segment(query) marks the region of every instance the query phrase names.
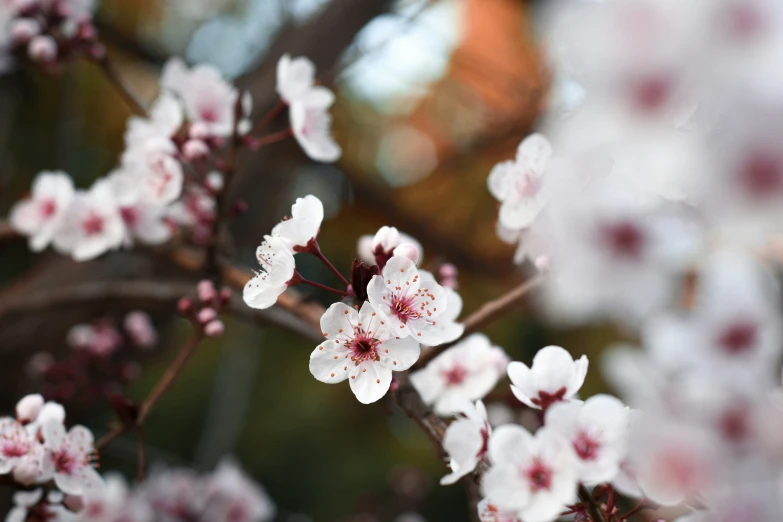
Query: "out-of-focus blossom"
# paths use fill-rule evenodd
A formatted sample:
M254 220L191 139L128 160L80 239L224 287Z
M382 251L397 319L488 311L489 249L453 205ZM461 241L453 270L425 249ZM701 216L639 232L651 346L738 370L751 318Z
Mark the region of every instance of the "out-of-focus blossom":
M481 401L477 401L475 405L466 401L461 404L459 412L463 415L449 425L444 436L443 448L450 458L449 465L452 472L441 479L440 484L445 485L454 484L461 478L474 470L486 453L488 441L491 434L491 429L487 419L486 409Z
M556 519L566 506L576 501L576 489L578 477L578 463L573 451L567 440L548 428L540 428L534 436L520 426L508 425L496 428L489 441L489 456L492 466L484 476L482 486L485 494L503 512L516 514L518 518L527 522L548 522Z
M94 450L92 433L86 428L82 426L74 426L67 433L62 423L51 421L43 425L44 444L47 452L44 462L44 474L53 477L58 488L65 493L76 495L82 494L86 491L103 486L103 479L96 471L92 464Z
M555 346L547 346L538 351L535 356L531 367L517 361L510 362L507 369L512 391L517 398L529 407L545 410L554 403L572 399L579 390L584 382L588 367L588 361L585 355L575 361L567 351L561 347Z
M31 197L15 204L10 213L10 224L20 233L29 237L30 248L34 251L41 251L54 240L57 233L62 226L74 195L73 183L68 175L62 172L51 172L45 171L38 174L33 182Z
M620 464L625 457L629 421L627 407L619 400L608 395L595 395L583 403L577 402L561 402L553 404L546 412L544 424L570 441L580 465L579 480L590 485L613 480L619 471Z
M40 502L43 497L43 490L40 488L28 491L24 490L15 492L12 497L14 506L6 516L5 521L8 522L25 522L28 518L28 513L31 508Z
M310 371L316 379L326 383L336 383L348 379L351 389L359 401L365 404L375 402L385 395L391 385L392 371L403 371L411 367L419 357L420 349L415 337L408 336L401 338L396 336L397 332L392 324L369 303L365 302L359 312L343 303L336 303L330 306L321 319L321 328L326 340L313 351L310 358Z
M73 198L65 215L61 226L54 239L54 246L61 252L69 254L77 261L85 261L96 257L108 251L119 248L125 238L125 227L118 204L114 196L108 180L98 180L88 192L77 192Z
M502 512L489 498L484 498L477 506L479 518L480 522L520 522L516 516Z
M277 91L280 96L286 103L290 104L305 97L314 87L315 83L315 66L308 58L304 57L291 58L289 54L284 54L277 63Z
M158 335L154 325L149 315L145 312L137 310L129 313L125 316L123 324L125 330L131 339L134 345L141 348L151 348L158 342Z
M361 260L370 265L377 264L382 268L394 254L395 249L403 245L408 244L413 246L419 254L419 263L423 257L423 247L417 240L407 234L398 231L395 227L383 226L378 230L374 236L368 235L362 236L359 240L357 246L358 253Z
M426 404L434 404L435 413L445 415L457 412L464 402L481 399L494 388L500 378L505 375L509 359L502 349L492 345L489 339L484 334L476 333L461 341L435 358L423 369L411 374L411 382L417 390Z
M313 90L304 97L291 104L290 111L291 126L294 136L307 155L314 160L324 162L333 162L338 160L342 153L342 149L333 138L331 132L332 118L328 111L334 102L334 94L327 89L321 88L317 90Z

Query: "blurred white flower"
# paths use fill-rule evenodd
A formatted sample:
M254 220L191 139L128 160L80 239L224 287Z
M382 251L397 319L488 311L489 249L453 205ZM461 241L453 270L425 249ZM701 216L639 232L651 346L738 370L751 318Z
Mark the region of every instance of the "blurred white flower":
M64 172L43 171L37 175L33 182L31 198L18 201L10 210L10 224L20 233L29 237L30 248L34 251L40 251L53 241L62 225L74 195L74 190L71 178Z
M484 457L491 432L491 428L487 420L486 409L480 400L474 404L465 400L458 411L463 415L450 424L445 433L443 441L443 449L450 459L449 464L452 472L441 478L440 485L448 485L456 483L459 479L472 472Z

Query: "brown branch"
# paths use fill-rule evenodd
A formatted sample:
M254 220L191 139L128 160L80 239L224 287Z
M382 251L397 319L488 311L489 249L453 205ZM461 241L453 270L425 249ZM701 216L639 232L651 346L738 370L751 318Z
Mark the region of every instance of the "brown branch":
M9 240L18 239L22 237L12 228L8 222L4 220L0 220L0 242Z
M601 509L593 496L584 485L580 484L578 488L578 495L580 500L588 509L592 522L605 522Z
M490 324L506 315L519 305L528 293L540 285L544 279L544 275L538 274L496 299L486 302L464 320L465 329L461 339L470 334L484 329ZM460 340L434 347L421 356L413 368L417 369L425 366L435 358Z
M121 96L132 110L139 115L145 117L148 115L147 110L137 97L124 82L120 76L118 71L114 65L110 60L107 53L104 52L100 57L90 60L96 64L110 82L115 89Z

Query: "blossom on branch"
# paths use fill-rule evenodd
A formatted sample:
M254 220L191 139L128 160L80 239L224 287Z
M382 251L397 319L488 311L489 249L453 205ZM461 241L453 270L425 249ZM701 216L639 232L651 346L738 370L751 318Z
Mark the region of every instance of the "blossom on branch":
M53 240L62 226L74 195L74 190L71 178L63 172L53 172L45 171L38 174L33 182L31 198L16 202L10 213L10 224L20 233L29 237L30 248L34 251L40 251L47 247Z
M306 248L309 242L317 237L324 215L323 204L318 198L312 195L302 198L298 198L292 207L290 219L286 219L272 229L272 236L279 237L292 252Z
M244 286L243 295L245 303L252 308L263 309L268 308L275 304L279 296L285 291L295 272L295 261L292 253L279 237L266 235L264 242L257 248L256 257L262 269Z
M515 396L522 402L532 408L545 410L554 403L571 400L581 388L587 373L588 365L588 360L585 355L575 361L567 351L561 347L555 346L547 346L538 351L534 357L531 367L517 361L509 362L507 371L512 384L511 389Z
M443 449L449 456L449 466L453 472L441 478L440 485L448 485L456 483L459 479L473 471L486 454L488 441L491 434L491 428L487 420L487 412L482 402L478 400L475 404L465 401L460 406L459 412L463 415L449 425L444 436Z
M348 379L351 389L361 403L368 404L376 401L384 396L390 387L393 371L404 371L411 367L419 357L420 348L414 337L399 337L393 325L368 302L364 303L359 311L342 303L333 303L321 317L321 329L326 340L317 347L310 356L310 371L317 380L327 383L337 383Z

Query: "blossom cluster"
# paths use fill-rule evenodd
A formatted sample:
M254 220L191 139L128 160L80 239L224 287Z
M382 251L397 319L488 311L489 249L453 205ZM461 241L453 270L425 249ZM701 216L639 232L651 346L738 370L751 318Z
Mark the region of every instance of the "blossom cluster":
M75 324L67 333L66 343L71 350L66 358L57 361L50 352L38 352L32 355L27 365L28 374L37 381L41 381L41 393L49 399L65 402L76 400L87 403L94 399L104 398L122 390L122 385L135 380L142 373L139 364L127 357L134 353L122 348L132 348L143 351L148 351L155 347L158 341L158 333L149 315L141 310L134 310L124 316L120 330L110 318L101 318L87 324Z
M223 190L227 148L239 146L254 147L265 139L251 137L252 98L223 79L215 67L208 65L187 66L175 57L164 65L160 82L161 93L145 117L131 117L125 133L125 148L116 169L95 181L88 190L77 190L68 174L57 171L42 171L33 182L30 197L18 202L11 210L10 223L20 233L28 237L31 250L38 252L49 246L80 261L88 260L110 251L140 243L154 245L168 241L179 226L191 229L194 242L205 245L210 239L217 216L215 198ZM305 58L291 59L287 54L279 62L278 90L283 104L289 105L291 132L311 158L320 161L336 161L342 151L331 137L331 121L328 111L334 100L333 92L315 84L313 64Z
M0 4L0 71L7 69L13 64L13 54L22 51L33 61L51 69L60 61L74 54L92 55L96 48L95 44L96 30L92 22L92 16L96 3L92 0L8 0Z

